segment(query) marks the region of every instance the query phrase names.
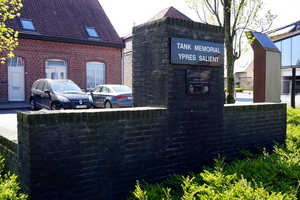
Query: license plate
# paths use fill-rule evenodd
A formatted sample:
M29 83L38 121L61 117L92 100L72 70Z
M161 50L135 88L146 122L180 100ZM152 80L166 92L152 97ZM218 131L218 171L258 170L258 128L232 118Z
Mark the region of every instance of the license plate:
M76 108L86 108L88 106L84 105L77 105Z
M133 97L128 97L126 98L131 100L132 98Z

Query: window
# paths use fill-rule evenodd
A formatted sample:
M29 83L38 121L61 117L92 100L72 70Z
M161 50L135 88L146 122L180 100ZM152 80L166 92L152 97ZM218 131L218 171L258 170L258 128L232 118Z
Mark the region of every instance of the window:
M32 88L37 89L38 83L40 82L36 81L35 81L32 86Z
M292 56L291 61L292 66L296 66L295 65L299 66L300 64L300 35L299 35L292 37Z
M27 19L21 18L20 21L23 29L25 30L36 31L36 29L32 20L31 19Z
M62 60L55 59L51 59L46 61L46 78L53 79L67 79L67 62Z
M275 44L281 52L282 67L287 67L289 68L293 66L299 66L300 64L300 48L299 43L300 45L300 35L296 35L296 36L289 38L283 40L275 43Z
M99 91L103 88L101 87L97 87L95 88L94 88L93 92L101 92Z
M94 27L85 27L85 29L89 37L95 38L99 38L99 36L97 32Z
M292 43L291 42L291 38L289 38L282 41L282 50L281 54L282 58L282 66L285 67L290 67L291 65L291 49L292 49L291 47Z
M105 65L104 63L96 62L88 62L86 65L86 69L87 83L86 87L87 90L91 90L92 89L98 85L106 83L105 82Z
M43 91L44 86L44 82L40 82L37 87L37 89Z
M20 57L10 57L12 58L8 58L7 63L8 63L8 67L24 67L24 59Z
M43 91L44 90L45 92L45 90L49 90L50 88L49 83L45 82L44 87Z
M106 93L110 93L110 92L109 88L105 87L103 87L101 91L101 92Z

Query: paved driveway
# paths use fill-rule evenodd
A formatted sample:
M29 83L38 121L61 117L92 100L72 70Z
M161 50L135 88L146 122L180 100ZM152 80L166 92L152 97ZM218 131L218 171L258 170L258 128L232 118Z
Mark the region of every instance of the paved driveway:
M15 113L22 111L28 111L28 109L24 110L0 110L0 135L13 141L17 142L17 114Z

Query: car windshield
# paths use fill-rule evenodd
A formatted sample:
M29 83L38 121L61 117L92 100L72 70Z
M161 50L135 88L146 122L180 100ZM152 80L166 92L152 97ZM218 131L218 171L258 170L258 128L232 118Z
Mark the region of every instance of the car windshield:
M131 93L132 91L132 89L126 86L114 86L113 89L118 93Z
M71 82L53 82L52 84L51 82L51 87L53 91L53 92L62 93L82 93L81 89L75 84Z

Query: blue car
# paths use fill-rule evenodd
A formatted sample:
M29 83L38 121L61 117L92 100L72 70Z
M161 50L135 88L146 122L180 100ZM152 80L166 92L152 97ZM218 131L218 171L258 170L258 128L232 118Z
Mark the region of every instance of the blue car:
M132 107L132 89L127 86L123 85L107 84L103 85L99 85L94 88L90 93L92 97L94 107L107 108L117 108L128 107Z

